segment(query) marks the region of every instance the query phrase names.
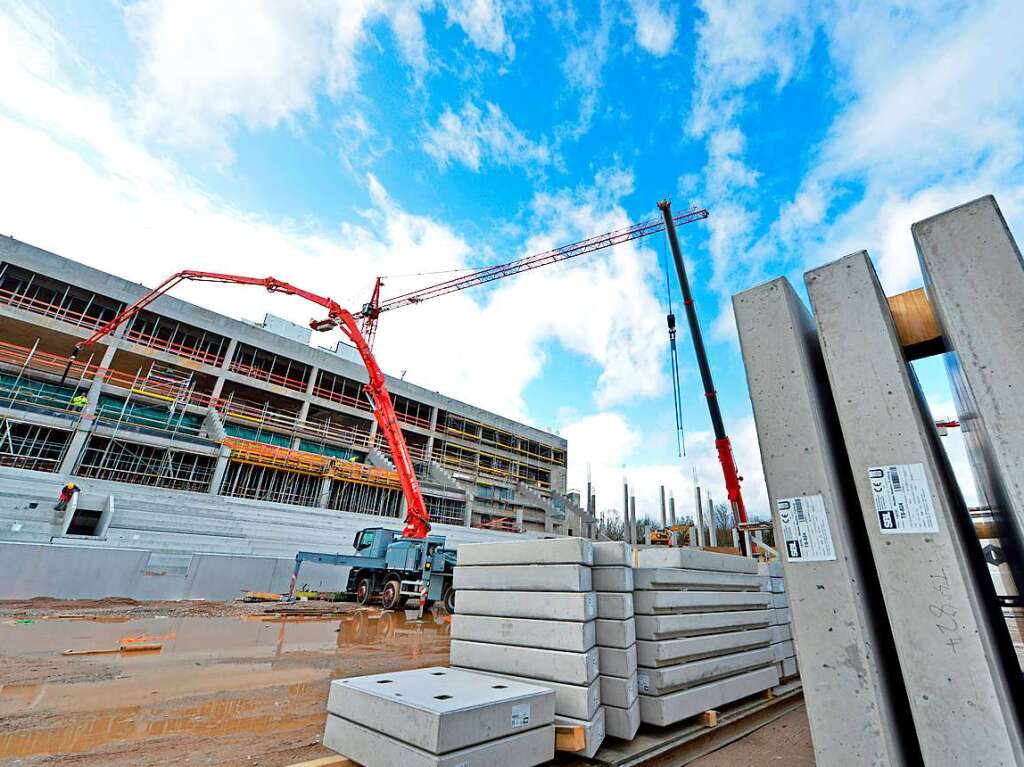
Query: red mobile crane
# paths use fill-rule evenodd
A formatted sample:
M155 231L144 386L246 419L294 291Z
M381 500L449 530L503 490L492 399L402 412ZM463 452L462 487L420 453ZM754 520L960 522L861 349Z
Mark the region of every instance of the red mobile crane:
M663 218L649 220L541 253L473 271L461 276L381 301L381 278L377 278L371 299L354 315L332 299L313 293L272 277L261 278L190 270L178 272L147 293L74 347L64 372L65 378L81 350L95 343L129 320L159 297L181 282L190 281L262 286L269 292L298 296L327 309L327 318L308 322L311 328L321 332L339 328L355 345L367 369L369 380L367 390L379 428L383 431L399 476L407 508L403 537L421 539L427 537L430 529L429 518L405 439L401 431L386 384L385 377L371 350L377 322L381 313L491 282L646 237L667 230L676 253L678 246L674 227L708 218L707 209L695 207L674 216L663 207ZM692 311L692 297L687 306Z

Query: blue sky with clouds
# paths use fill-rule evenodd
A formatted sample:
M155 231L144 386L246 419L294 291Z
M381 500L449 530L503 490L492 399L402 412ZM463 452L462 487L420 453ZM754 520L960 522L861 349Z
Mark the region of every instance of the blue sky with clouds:
M182 267L271 275L316 288L354 306L367 298L375 275L404 275L472 267L515 258L654 216L659 198L710 209L711 218L681 230L725 413L752 508L767 511L755 437L729 304L732 293L782 273L799 283L803 270L857 249L868 249L890 294L920 284L909 224L979 194L995 193L1013 230L1024 218L1024 58L1019 55L1024 9L1019 0L834 2L737 0L546 2L481 0L313 0L300 3L162 0L92 2L3 0L0 4L0 231L149 285ZM604 506L615 504L624 471L648 509L663 482L689 503L693 469L721 500L724 496L689 341L682 333L683 397L688 443L686 459L676 457L664 314L663 239L652 239L383 317L377 342L386 370L510 416L559 431L570 439L571 485L581 485L590 464ZM309 312L301 303L239 290L191 286L182 296L233 315L258 320L266 310L302 322ZM953 414L940 366L921 369L937 414ZM422 276L387 279L385 295L436 279ZM964 468L954 434L954 459Z

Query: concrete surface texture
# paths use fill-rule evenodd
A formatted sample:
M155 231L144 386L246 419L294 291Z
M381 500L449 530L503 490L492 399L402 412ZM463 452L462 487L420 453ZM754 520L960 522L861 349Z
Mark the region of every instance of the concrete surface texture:
M753 591L760 590L764 579L759 575L715 571L660 567L661 568L638 568L634 570L634 581L636 590L676 590L721 591L733 590L740 591Z
M587 652L597 643L596 621L581 622L571 621L525 619L456 614L451 617L452 638L459 639L576 652Z
M463 614L548 620L553 615L562 620L581 621L591 621L597 617L597 598L595 592L554 592L479 590L459 590L456 597L456 613Z
M632 617L624 620L604 619L598 618L596 624L597 644L603 647L626 649L632 646L636 640L635 624Z
M458 548L458 565L525 565L548 564L569 564L590 565L594 564L595 550L592 541L578 538L555 538L537 541L496 542L464 544Z
M912 232L925 280L926 291L945 340L954 354L947 357L961 428L982 502L1006 520L1017 577L1023 581L1024 556L1024 399L1019 382L1024 381L1024 268L1020 251L994 198L987 195L912 225Z
M452 640L450 654L452 665L463 668L506 673L528 679L546 680L584 686L588 686L598 678L598 651L594 648L584 653L579 653L461 640Z
M706 612L746 610L764 610L771 607L771 595L766 592L755 591L745 592L687 591L635 591L634 596L634 608L637 615L654 614L666 614L692 612Z
M575 752L575 756L590 759L596 754L604 740L606 732L605 708L598 709L593 718L589 720L584 720L561 716L555 716L555 726L583 726L585 735L585 748L581 751Z
M637 638L653 641L748 629L771 627L773 610L756 610L727 611L721 612L651 615L639 615L635 616Z
M497 591L506 590L550 592L590 592L592 588L591 567L582 565L550 564L525 564L527 565L461 566L454 567L453 584L456 589L485 590Z
M624 620L634 616L633 593L597 592L598 618Z
M638 692L637 674L635 670L631 677L625 678L606 675L599 676L599 683L601 687L602 704L619 708L629 708L636 700Z
M778 684L779 678L777 670L774 665L658 697L641 694L639 699L642 721L663 727L772 687Z
M415 670L340 679L332 681L327 707L329 713L373 730L386 729L388 736L434 754L445 753L515 734L551 723L554 718L554 693L550 690L522 683L496 680L483 675L441 667L429 667Z
M636 566L643 568L680 568L757 574L757 561L744 557L688 548L666 547L646 547L638 550L636 556Z
M634 591L633 571L631 567L618 566L602 567L593 567L593 587L596 592L613 592L628 593Z
M510 736L445 754L438 755L409 745L387 735L359 725L329 713L323 740L324 745L365 767L393 767L398 764L404 767L529 767L550 761L554 755L554 724L548 725Z
M610 736L624 740L632 740L636 735L641 723L641 715L639 697L629 708L619 708L611 706L605 706L606 733Z
M619 648L598 646L599 660L599 666L601 674L619 677L628 677L635 673L637 666L637 655L635 643L625 649Z
M507 679L552 690L555 695L555 708L556 716L564 716L584 720L592 720L601 706L599 678L589 685L582 686L542 680L517 677L513 675L472 669L472 673L477 673L501 679ZM460 668L453 664L452 668Z
M995 610L994 593L971 524L913 372L907 364L885 298L868 255L862 251L807 273L806 280L852 472L924 759L930 763L1022 763L1024 748L1015 694L1021 676L1004 622Z
M774 660L774 650L770 647L762 647L757 649L735 653L659 668L643 668L638 673L638 689L640 693L656 696L703 684L750 670L771 665Z
M770 645L771 633L769 628L758 629L659 641L654 642L643 640L637 640L638 666L653 668L746 650Z
M593 566L622 566L629 567L633 566L632 547L622 541L604 541L593 543L594 556L593 561Z

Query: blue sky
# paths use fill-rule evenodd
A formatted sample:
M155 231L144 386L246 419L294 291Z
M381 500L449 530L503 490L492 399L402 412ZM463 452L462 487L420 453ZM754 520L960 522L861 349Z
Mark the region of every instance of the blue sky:
M150 285L182 267L273 275L326 292L353 307L366 300L375 275L413 275L509 260L654 216L658 198L709 208L711 218L681 230L722 404L753 510L765 513L767 502L729 301L732 293L783 273L800 285L802 271L855 250L868 249L890 294L921 284L909 224L973 197L994 192L1016 232L1024 215L1024 58L1019 55L1024 9L1018 0L837 2L702 0L691 5L645 0L576 3L479 0L316 0L299 3L161 0L34 3L0 0L0 232ZM663 239L648 241L383 317L376 348L387 371L515 418L558 430L570 439L571 485L580 486L590 465L603 506L616 504L623 473L635 483L641 508L650 511L662 482L689 506L693 470L720 500L724 495L688 337L680 335L687 457L676 456L664 315ZM266 311L304 322L309 309L296 301L233 289L189 286L180 295L232 315L259 320ZM920 368L937 415L954 413L940 365ZM433 275L387 278L384 295L431 282ZM965 468L956 434L948 438L959 471Z

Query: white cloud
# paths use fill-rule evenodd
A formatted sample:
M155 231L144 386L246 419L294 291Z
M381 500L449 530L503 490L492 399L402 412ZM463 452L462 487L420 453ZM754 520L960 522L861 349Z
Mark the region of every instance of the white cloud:
M515 47L513 42L506 32L501 0L449 0L447 5L449 23L458 24L477 47L495 54L502 54L510 59L514 57Z
M426 127L423 148L440 166L447 167L453 162L461 163L475 172L479 171L483 162L487 161L506 166L542 167L558 160L557 156L548 146L546 138L535 141L528 138L496 104L485 103L483 109L468 101L458 114L447 107L435 125Z
M121 128L107 96L71 80L62 42L41 16L29 24L0 11L0 31L11 44L0 50L0 146L4 146L6 184L0 185L0 229L20 239L134 281L152 285L179 269L199 267L221 272L276 276L330 295L345 305L356 306L366 300L375 275L466 268L474 249L455 230L438 220L404 211L373 176L364 177L372 203L359 220L330 228L279 220L240 209L206 191L179 168L151 154ZM544 345L554 341L594 362L600 371L594 404L604 407L656 394L663 390L660 312L654 291L656 254L633 243L470 294L458 294L383 316L376 349L386 371L409 370L407 379L513 417L529 418L522 392L545 365ZM630 220L618 201L632 192L632 177L626 170L600 172L591 185L536 195L527 214L533 236L513 258L625 226ZM316 311L300 300L230 286L188 285L175 290L177 295L231 316L259 319L267 311L303 323ZM384 295L417 286L387 283ZM489 359L465 351L488 349Z
M635 28L635 37L637 44L655 56L664 57L671 51L677 35L677 24L678 8L672 7L668 10L663 9L660 0L629 0Z

